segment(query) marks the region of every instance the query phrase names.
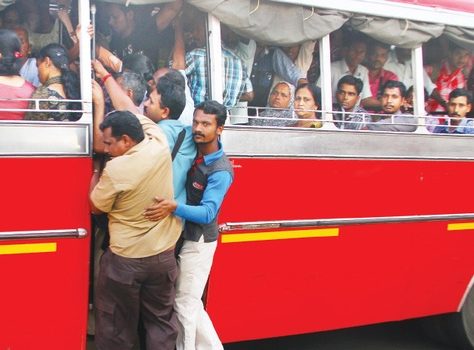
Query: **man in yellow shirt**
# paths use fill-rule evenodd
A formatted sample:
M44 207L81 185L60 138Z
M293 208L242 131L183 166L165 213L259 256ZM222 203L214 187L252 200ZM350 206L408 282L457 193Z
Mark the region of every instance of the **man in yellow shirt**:
M144 208L158 195L173 199L172 166L170 152L165 136L160 133L145 136L141 123L134 114L126 111L114 111L99 125L103 133L104 151L112 157L101 174L95 171L91 183L90 201L93 213L109 213L110 246L101 259L96 294L96 347L101 350L118 350L133 349L137 341L137 326L140 313L146 330L146 343L149 348L174 350L177 333L177 322L173 306L175 295L175 281L177 274L176 261L174 257L174 247L181 230L181 222L174 216L169 216L157 222L148 221L143 214Z

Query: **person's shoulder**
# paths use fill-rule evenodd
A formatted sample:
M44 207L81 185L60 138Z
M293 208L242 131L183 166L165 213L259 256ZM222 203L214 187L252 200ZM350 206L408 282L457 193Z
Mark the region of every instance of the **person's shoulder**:
M365 75L366 74L368 78L368 67L367 69L364 65L360 64L359 64L357 68L357 71L360 72L360 73Z
M392 71L387 69L384 69L384 73L386 78L386 80L398 80L398 76Z
M341 60L339 60L331 62L331 68L338 68L343 66L344 64L344 62L342 58Z
M139 121L145 133L149 136L151 136L156 139L161 140L166 137L162 129L153 121L147 117L141 114L135 114L135 115Z
M186 53L186 55L195 56L205 56L206 54L206 50L203 48L194 48L194 49Z
M354 112L355 113L362 114L360 113L366 114L370 113L365 109L361 106L359 105L355 107Z
M222 47L222 51L224 55L227 55L235 59L236 59L240 60L240 57L231 49L227 47L223 46Z
M158 127L168 136L177 136L184 128L184 124L178 120L166 119L164 119L157 123Z
M31 92L31 94L36 90L35 86L30 82L26 80L24 80L23 89L24 87L25 91Z

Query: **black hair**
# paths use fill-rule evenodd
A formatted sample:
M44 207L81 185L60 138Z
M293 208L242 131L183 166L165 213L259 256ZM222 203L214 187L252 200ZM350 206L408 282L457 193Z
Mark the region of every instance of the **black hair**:
M128 136L137 143L139 143L144 140L144 132L142 127L137 117L132 113L128 111L112 111L99 126L100 130L103 131L107 128L111 127L111 133L114 138L119 138L126 134Z
M387 89L391 89L398 88L400 92L401 97L405 98L407 94L407 90L405 85L402 82L393 80L389 80L384 84L383 89L384 92Z
M451 41L448 41L448 46L450 54L451 54L455 51L460 50L467 50L467 49Z
M372 39L369 43L368 50L370 54L371 51L372 53L374 49L378 47L381 48L386 49L384 50L390 51L390 45L383 43L379 41L373 40Z
M305 83L298 86L295 91L295 95L296 97L296 93L301 89L305 88L309 90L314 100L318 106L318 109L322 108L321 107L321 89L314 84Z
M185 95L184 84L181 84L182 80L184 83L184 78L177 70L171 70L158 79L156 87L157 91L161 96L160 108L165 108L166 106L169 110L169 118L176 120L180 117L185 107L186 103L186 99ZM181 79L177 79L179 75Z
M216 117L217 122L217 126L223 126L225 123L227 116L227 108L223 105L214 100L209 100L201 103L196 106L195 107L195 113L197 109L198 110L202 110L205 114L209 114L217 116Z
M345 75L338 81L337 86L337 90L341 90L340 89L344 84L354 86L358 96L361 92L363 88L363 81L360 79L351 75Z
M369 39L363 34L359 32L346 30L348 31L344 31L343 42L344 46L348 48L350 48L354 45L358 43L362 43L366 45L367 47L368 41Z
M80 89L80 82L77 74L69 68L69 64L68 51L61 45L56 43L52 43L45 46L39 51L37 59L42 60L48 57L56 68L60 70L61 74L61 82L64 88L65 94L67 99L77 100L81 100ZM69 103L69 109L77 110L81 110L81 103L77 102ZM80 118L80 113L74 113L68 120L76 120Z
M133 101L134 105L138 106L142 103L144 98L147 91L147 85L142 76L137 73L129 71L125 71L117 75L117 78L122 78L121 82L119 83L123 88L133 90Z
M166 78L173 82L175 84L185 89L185 81L184 77L178 70L171 68L167 68L167 70L163 77L166 76Z
M20 53L21 45L20 41L16 33L13 31L5 29L0 29L0 53L2 57L0 59L0 76L7 76L18 75L20 67L17 56Z
M449 100L460 97L466 97L467 103L468 104L472 104L473 97L471 92L465 89L459 88L455 88L457 89L452 90L450 94L449 95Z
M413 85L411 86L407 89L406 96L407 97L411 94L413 94L414 90L414 86ZM428 89L424 88L424 99L425 101L429 99L429 95L427 90Z
M154 66L151 60L146 55L139 53L127 55L123 58L123 70L129 70L136 73L140 74L146 82L153 80L153 74L155 71Z

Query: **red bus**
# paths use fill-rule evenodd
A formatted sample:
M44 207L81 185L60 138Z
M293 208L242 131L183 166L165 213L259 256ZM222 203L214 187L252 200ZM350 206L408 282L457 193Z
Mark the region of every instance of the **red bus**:
M205 297L207 309L223 343L322 331L392 321L440 315L439 322L458 345L474 349L474 253L474 210L472 203L474 192L470 179L474 178L474 138L469 135L441 135L429 133L424 115L423 72L429 42L440 38L474 49L474 7L470 1L424 0L347 0L343 2L306 0L244 1L225 2L188 0L184 11L194 7L207 13L210 96L222 101L220 30L222 22L244 37L270 45L287 46L315 39L322 91L322 128L259 127L235 123L234 110L221 140L234 165L235 180L219 216L221 234ZM81 38L81 77L83 116L78 122L0 121L0 157L4 198L0 228L0 258L4 279L1 306L4 316L0 324L0 349L86 349L91 229L88 201L88 187L92 169L92 118L90 88L90 48L88 38ZM391 45L411 49L415 101L414 110L419 122L416 132L383 132L340 130L333 123L330 69L333 51L332 38L343 26ZM77 11L80 24L90 21L89 1L80 0ZM131 6L160 6L161 1L131 0Z

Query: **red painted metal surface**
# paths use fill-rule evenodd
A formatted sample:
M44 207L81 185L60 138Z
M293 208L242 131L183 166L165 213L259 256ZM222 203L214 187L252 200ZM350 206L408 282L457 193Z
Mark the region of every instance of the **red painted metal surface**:
M388 0L391 1L398 2L407 3L415 5L419 5L428 7L441 8L457 11L474 13L474 2L471 0L458 0L454 1L450 0Z
M298 239L241 243L220 243L216 253L208 291L207 307L223 341L228 342L318 331L410 318L455 311L474 272L474 231L447 231L447 222L414 223L342 226L338 237ZM380 160L321 160L235 159L235 182L226 200L220 216L220 222L384 216L460 213L473 212L474 187L465 185L465 179L474 178L474 166L473 162Z
M1 240L0 245L57 242L57 252L13 255L0 255L2 286L0 301L0 349L30 350L37 349L61 350L68 349L86 349L86 332L90 238L80 238L21 240ZM91 170L91 160L87 158L23 158L19 159L3 158L0 162L2 173L0 182L2 197L0 231L72 229L85 227L90 233L90 220L87 196Z

